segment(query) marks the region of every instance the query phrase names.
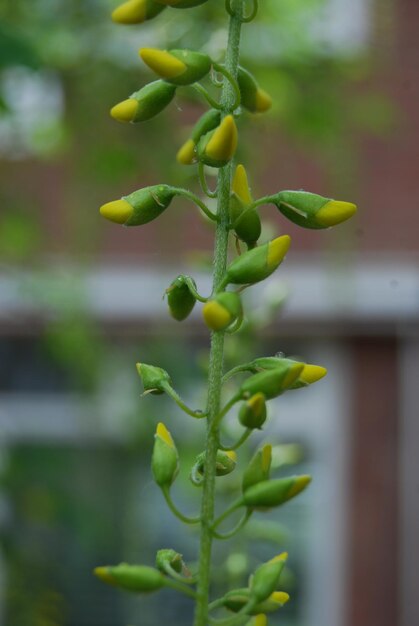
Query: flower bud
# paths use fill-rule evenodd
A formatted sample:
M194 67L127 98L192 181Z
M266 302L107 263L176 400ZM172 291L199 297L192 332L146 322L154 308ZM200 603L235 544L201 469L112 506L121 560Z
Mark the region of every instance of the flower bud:
M195 296L191 292L185 280L185 276L179 275L171 284L166 291L168 302L169 311L174 319L181 321L187 318L195 306L196 300ZM190 279L195 287L196 287L195 283L192 278Z
M253 609L249 611L249 615L258 615L262 613L270 613L275 611L282 607L289 599L289 595L285 592L278 591L271 594L271 596L262 602L258 603ZM224 606L234 612L238 612L244 605L248 603L251 596L250 590L246 588L230 590L224 597Z
M249 488L261 482L267 481L269 479L272 459L272 447L270 444L266 444L261 448L259 448L253 456L248 465L244 471L242 481L242 491L244 492Z
M184 9L191 8L203 4L208 0L154 0L162 5L169 6L175 8Z
M300 476L294 476L286 478L270 480L258 483L246 489L243 495L243 504L248 507L262 509L266 509L282 505L286 502L300 493L311 481L310 475L302 475Z
M112 13L112 20L117 23L122 24L137 24L153 18L164 10L164 6L152 0L129 0L115 8L115 9Z
M230 202L230 212L231 220L234 225L235 232L238 238L245 242L251 247L255 245L261 234L261 221L258 213L256 209L251 209L250 206L253 202L248 183L246 171L243 165L239 164L235 171L232 187L232 194Z
M259 602L266 600L269 597L275 592L279 583L279 580L288 556L285 552L267 562L261 565L255 572L251 579L249 587L251 596L255 598Z
M143 61L157 74L166 81L175 85L189 85L198 81L208 74L211 68L212 61L209 56L203 53L185 49L175 49L166 51L157 49L145 48L141 48L139 53Z
M104 566L95 568L94 573L101 581L129 591L140 592L153 592L163 587L165 583L164 576L156 569L147 566L133 565L129 565L124 562L116 566Z
M164 393L168 385L171 385L171 379L169 375L166 371L159 367L154 366L141 363L137 363L136 366L138 373L142 380L144 388L144 392L149 392L158 395Z
M161 572L165 573L167 565L176 572L180 574L184 568L184 563L181 554L172 549L159 549L156 555L156 566Z
M267 400L274 398L280 395L285 391L290 388L300 375L304 367L304 363L294 362L291 361L289 364L284 364L280 367L270 370L260 372L251 376L242 383L241 388L241 392L243 396L249 395L252 396L257 393L263 393Z
M224 476L229 474L233 472L236 466L237 460L237 454L233 451L228 451L218 450L216 457L216 476ZM195 463L196 472L200 475L203 476L205 472L205 452L203 452L197 456Z
M267 243L247 251L233 261L227 269L225 280L226 284L253 284L262 281L273 273L281 263L285 257L290 245L290 237L286 234Z
M307 386L316 382L324 377L327 373L327 369L319 365L307 364L303 364L303 368L298 377L288 388L291 389L296 389ZM291 366L297 362L292 359L281 357L264 357L253 360L251 364L255 369L264 371Z
M267 618L265 614L262 613L257 615L249 622L249 626L267 626Z
M179 458L178 453L170 433L163 423L159 423L156 430L151 465L153 474L156 484L162 487L170 487L176 478L179 471Z
M119 103L112 108L110 114L116 120L122 122L129 122L136 123L148 120L152 118L158 114L172 101L176 91L176 86L162 80L158 80L146 85L138 91L134 93L126 100Z
M237 149L238 137L238 133L233 115L226 115L216 129L204 135L200 140L197 147L197 151L199 160L208 165L214 167L223 167L232 159Z
M100 210L101 215L110 221L127 226L135 226L145 224L155 219L168 207L176 193L176 188L164 184L160 184L143 188L123 197L119 200L109 202L103 205Z
M187 140L179 150L176 157L179 163L186 165L189 165L194 163L196 159L196 147L201 137L210 131L216 128L220 124L221 114L219 110L211 109L202 115L192 129L191 138Z
M206 302L202 309L202 312L205 322L209 328L215 331L220 331L227 328L242 315L242 306L240 296L234 292L222 292L217 294L213 300Z
M268 93L259 87L253 75L242 67L239 67L237 78L241 94L241 105L252 113L263 113L270 109L272 105L272 100Z
M241 424L247 428L254 429L260 429L266 420L267 415L267 411L265 397L263 393L258 392L246 401L241 407L239 413L239 420Z
M319 229L328 228L339 224L347 220L355 214L357 208L355 204L348 202L338 201L326 198L319 195L303 191L283 191L271 197L271 200L277 207L285 217L299 226L312 229Z

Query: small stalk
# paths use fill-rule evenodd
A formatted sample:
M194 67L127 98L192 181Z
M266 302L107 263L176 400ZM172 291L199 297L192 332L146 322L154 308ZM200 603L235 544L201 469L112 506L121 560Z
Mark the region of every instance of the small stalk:
M213 429L213 424L220 409L224 344L224 331L212 332L208 381L207 424L207 434L205 454L205 468L202 493L201 520L201 529L197 593L194 626L207 626L209 597L212 539L212 528L214 517L216 458L219 440L219 429ZM219 220L216 227L213 276L213 292L217 292L222 281L227 263L229 227L229 206L230 200L232 167L230 163L219 170L217 185L218 192L217 215ZM232 14L230 18L228 40L225 63L226 70L236 79L239 61L240 40L242 21L243 0L231 0ZM235 100L235 94L230 82L225 78L221 98L222 111L225 115L231 110Z

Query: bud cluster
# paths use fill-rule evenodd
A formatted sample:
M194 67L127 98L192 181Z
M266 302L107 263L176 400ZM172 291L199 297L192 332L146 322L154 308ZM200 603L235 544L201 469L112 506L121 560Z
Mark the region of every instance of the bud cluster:
M146 394L166 394L190 417L207 421L205 449L197 455L190 471L191 482L202 490L201 514L193 518L181 512L171 496L180 468L180 455L170 432L162 420L157 423L151 460L151 472L171 512L184 523L201 526L200 564L196 577L191 573L180 554L170 547L157 551L156 566L122 564L95 568L95 575L104 582L132 592L145 593L171 587L196 601L196 626L205 626L211 622L226 626L248 617L248 626L266 626L268 614L281 608L289 599L289 594L278 589L288 555L284 552L257 567L244 587L231 590L209 605L210 553L212 541L229 539L245 526L251 516L285 504L303 492L312 479L308 474L275 476L272 461L272 446L269 442L256 449L247 464L236 452L254 432L263 428L268 420L268 403L286 392L305 388L321 380L326 374L326 368L283 356L258 357L223 374L223 334L237 332L247 319L241 293L246 289L271 277L282 264L290 247L291 239L286 233L264 242L259 207L271 203L286 219L303 228L324 229L343 223L356 212L356 205L303 191L283 191L257 198L251 190L246 168L240 163L232 167L239 143L239 119L244 113L257 114L268 112L273 101L250 72L239 64L240 28L256 15L258 1L226 0L225 6L230 16L230 33L225 62L222 66L203 51L173 48L165 50L144 47L139 50L140 57L155 79L112 108L111 115L117 121L135 124L149 120L164 111L182 89L192 87L211 105L197 120L176 156L179 164L196 167L203 195L217 199L217 212L213 212L202 198L189 190L163 183L146 186L102 205L99 213L108 220L123 226L143 226L163 215L177 197L191 200L216 226L213 289L207 297L200 295L196 282L190 275L178 274L164 292L172 319L182 322L192 314L198 301L202 304L202 319L211 332L207 410L191 409L174 389L171 375L161 367L143 363L136 364ZM128 0L115 8L112 14L114 22L127 25L139 24L158 17L165 10L188 9L206 4L207 0ZM219 478L229 476L232 489L237 488L239 496L219 517L215 517L215 486ZM222 445L223 420L234 407L241 435L237 442L229 446ZM234 528L225 534L218 529L227 517L240 508L244 516ZM213 621L208 611L221 607L240 615ZM218 170L216 190L210 191L205 178L207 166ZM220 98L215 99L201 81L206 81L213 91L220 86L219 76L223 78ZM229 260L227 245L231 234L238 254ZM234 375L246 373L246 378L232 382ZM236 478L241 461L245 465L240 478Z

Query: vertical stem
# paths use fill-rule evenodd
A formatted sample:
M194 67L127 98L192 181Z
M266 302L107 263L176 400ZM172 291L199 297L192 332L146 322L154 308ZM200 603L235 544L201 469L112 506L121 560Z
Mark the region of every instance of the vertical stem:
M215 482L215 473L216 455L219 443L218 429L212 430L212 424L220 408L221 385L223 365L224 331L212 332L208 384L206 457L202 496L201 517L201 534L196 608L194 626L208 626L208 611L212 538L211 527L214 518ZM218 289L226 269L229 231L229 204L231 189L231 174L232 168L231 163L219 170L217 187L218 193L217 214L219 218L216 229L213 272L213 292ZM239 60L239 54L243 0L232 0L231 5L233 14L230 19L228 40L225 63L227 70L236 79ZM224 79L221 101L222 110L224 115L231 112L235 99L234 91L230 83Z

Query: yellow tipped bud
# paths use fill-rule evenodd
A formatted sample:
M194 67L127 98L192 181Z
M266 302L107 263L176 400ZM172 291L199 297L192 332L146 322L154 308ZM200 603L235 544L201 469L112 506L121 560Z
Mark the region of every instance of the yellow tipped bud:
M215 161L229 161L234 155L237 148L238 136L237 128L234 119L232 115L227 115L222 121L218 128L214 132L206 147L205 151L209 158Z
M226 309L218 302L213 300L206 303L202 309L202 313L207 326L214 330L220 330L225 328L231 324L232 318L231 313Z
M330 200L316 213L316 220L324 227L331 227L345 221L351 217L356 213L357 209L356 205L349 202Z
M267 264L268 268L276 268L281 262L284 258L287 253L290 246L291 240L288 235L284 235L271 241L268 245L268 249Z
M300 475L295 479L294 483L290 489L287 494L287 499L289 499L300 493L301 491L305 489L307 485L311 482L312 479L310 475Z
M161 488L170 487L177 476L179 469L179 460L177 450L171 435L163 423L159 423L156 430L155 436L155 440L152 457L152 470L155 481Z
M249 187L247 175L246 171L243 165L239 164L236 168L233 180L232 187L233 192L238 196L243 203L248 204L252 204L252 198Z
M256 616L255 616L253 620L252 626L267 626L267 616L264 614L260 614Z
M269 561L271 563L275 563L279 561L286 561L288 558L288 553L286 552L282 552Z
M270 444L266 444L262 449L262 454L261 463L262 471L264 475L269 475L272 459L272 445Z
M232 461L236 463L237 461L237 455L235 451L233 450L227 450L229 451L225 451L225 453Z
M162 5L151 0L128 0L116 8L112 13L112 20L117 23L126 25L143 23L143 22L152 18L159 14L165 7Z
M110 573L110 568L105 566L100 566L93 569L93 574L103 582L108 583L106 584L116 585L116 581L113 578Z
M289 601L290 597L288 593L280 591L275 591L277 592L273 592L269 599L282 605L283 605Z
M166 51L149 48L141 48L139 53L143 61L158 75L165 79L175 78L186 71L187 67L184 63L173 55Z
M184 165L190 165L194 162L196 157L195 154L195 147L196 147L195 143L192 139L188 139L180 148L177 153L176 158L178 162Z
M107 219L113 222L120 224L125 224L132 215L134 211L134 209L127 201L123 200L116 200L105 204L100 207L100 214Z
M164 442L172 448L175 449L175 446L172 437L170 433L167 429L164 424L160 422L157 426L156 432L156 436L160 437Z
M357 208L355 204L348 202L332 200L316 194L299 190L301 191L282 191L270 197L270 199L285 216L297 225L307 228L316 229L328 228L339 224L347 220L355 214Z
M128 1L117 7L112 13L111 17L114 22L124 24L135 24L145 22L147 14L145 0L128 0Z
M136 115L139 105L137 100L129 98L121 102L116 105L111 109L110 114L112 118L120 122L132 122Z
M301 381L305 384L311 384L316 382L324 377L327 373L327 369L321 366L316 365L306 364L302 372L299 377Z
M258 88L255 95L255 112L259 112L262 113L267 111L271 108L272 104L272 99L268 93L264 89Z

